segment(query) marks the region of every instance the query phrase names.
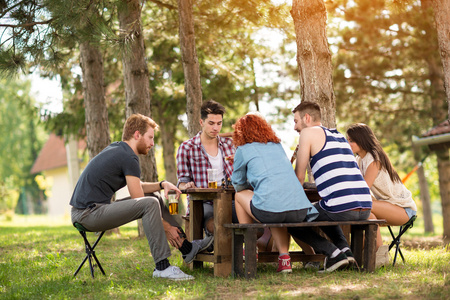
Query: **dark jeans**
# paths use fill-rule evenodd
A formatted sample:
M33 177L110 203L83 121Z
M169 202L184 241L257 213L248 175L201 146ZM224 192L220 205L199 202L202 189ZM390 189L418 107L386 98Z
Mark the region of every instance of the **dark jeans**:
M321 226L320 229L330 238L332 242L323 237L311 228L288 228L288 232L294 237L310 245L314 249L316 253L323 254L329 256L337 249L342 249L349 246L340 226ZM314 204L320 215L313 221L342 221L365 220L370 216L370 210L362 211L349 211L338 213L331 213L322 209L317 202Z

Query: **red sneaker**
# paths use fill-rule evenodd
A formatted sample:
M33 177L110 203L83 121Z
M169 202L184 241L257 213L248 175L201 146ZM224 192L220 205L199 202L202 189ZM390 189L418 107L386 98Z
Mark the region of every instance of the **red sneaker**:
M291 263L291 259L289 255L286 254L278 257L278 262L279 266L278 267L277 272L286 273L291 273L292 271Z

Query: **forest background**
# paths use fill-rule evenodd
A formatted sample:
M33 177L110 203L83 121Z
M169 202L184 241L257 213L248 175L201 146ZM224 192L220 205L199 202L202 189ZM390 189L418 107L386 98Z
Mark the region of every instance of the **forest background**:
M92 157L111 141L120 140L123 123L129 113L139 111L151 115L161 127L157 140L161 156L143 172L148 180L166 179L176 183L175 152L180 142L197 133L198 127L190 121L196 106L192 98L213 99L225 105L227 109L223 131L230 131L237 118L250 110L258 110L266 104L271 108L264 115L276 126L292 129L290 121L291 110L300 100L296 39L291 3L283 1L197 1L86 1L0 1L0 71L2 75L0 88L0 210L2 214L12 210L22 213L20 201L32 200L34 213L45 213L45 177L30 173L31 167L48 135L52 131L67 137L73 135L88 140L88 156ZM411 136L419 135L447 118L447 105L443 83L444 79L431 1L335 0L324 1L327 11L327 38L332 60L337 128L343 132L351 123L362 122L372 127L402 178L425 156L424 170L434 210L440 211L440 199L436 157L423 148L419 158L411 151ZM47 110L33 98L26 75L31 73L58 80L63 90L63 111L57 115ZM184 83L190 79L186 64L190 58L198 66L198 88L192 92ZM413 176L406 183L416 199L420 199L417 177ZM186 55L191 40L195 36L194 52L189 59ZM140 58L141 68L132 67ZM154 162L153 152L147 159ZM97 133L89 137L89 131Z

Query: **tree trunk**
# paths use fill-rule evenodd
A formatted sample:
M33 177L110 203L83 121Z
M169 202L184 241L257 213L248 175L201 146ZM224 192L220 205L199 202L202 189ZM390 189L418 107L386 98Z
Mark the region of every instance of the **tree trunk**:
M160 123L161 141L163 148L163 152L164 166L166 174L165 179L175 184L176 184L177 180L176 167L175 153L174 149L175 141L174 135L176 131L176 126L171 122L165 118L161 118Z
M152 106L157 109L159 117L159 122L161 135L161 142L163 149L163 156L165 172L166 172L165 179L172 183L176 184L177 182L176 166L175 151L175 134L177 129L176 124L178 121L177 115L166 117L164 113L164 108L160 106L156 107L156 106ZM173 216L179 225L183 223L182 217L185 213L186 209L183 201L179 201L179 214Z
M433 124L436 125L442 122L445 118L445 111L442 109L444 105L442 99L444 99L445 95L442 69L438 57L433 55L429 55L425 59L428 66L428 77L430 81L430 89L428 94L430 98ZM434 227L432 221L432 216L429 192L427 183L422 166L417 171L419 179L421 200L422 200L424 222L425 232L434 232ZM432 0L422 0L421 3L423 20L427 20L425 29L428 33L424 36L428 38L434 36L433 32L436 30L433 24L432 6ZM429 45L435 45L437 41L433 40L428 40ZM422 159L416 154L416 161L420 161Z
M432 214L430 196L429 192L428 183L424 173L424 169L422 165L420 165L416 172L417 172L419 182L420 198L422 204L422 208L424 223L424 232L434 233L434 227L432 219ZM422 157L423 153L419 147L413 145L412 148L415 160L419 163L422 161Z
M443 225L443 238L445 244L450 244L450 170L449 149L442 151L437 151L438 168L439 176L439 181L441 200L442 205Z
M195 44L195 35L192 8L192 0L178 0L179 26L179 31L182 59L185 81L185 90L187 103L186 108L188 123L188 133L191 138L196 135L200 129L200 110L202 102L202 92L199 65Z
M124 1L126 6L119 11L119 15L120 27L122 31L128 38L130 45L130 49L129 53L125 53L123 57L124 83L126 99L126 115L128 118L131 114L138 113L151 117L151 110L150 105L151 99L149 90L149 76L145 58L144 38L142 33L141 20L141 8L139 0ZM149 181L153 182L158 180L154 151L152 149L147 156L139 156L142 173L140 178L144 181Z
M94 47L88 42L83 42L80 46L81 65L83 78L83 85L85 109L85 117L87 141L88 152L91 159L110 144L110 140L108 116L104 90L103 65L102 56L98 48Z
M424 221L424 231L427 233L434 233L434 227L432 219L432 214L430 196L428 187L428 183L425 176L423 166L420 166L417 170L417 174L419 179L420 195L421 200L422 204L422 208Z
M291 12L294 22L296 35L297 51L297 58L299 73L301 101L311 101L316 102L320 105L322 112L322 122L324 126L332 128L336 127L335 114L335 96L333 88L332 75L331 53L328 44L326 30L326 9L323 0L293 0L293 7Z
M80 46L81 65L83 78L82 82L83 86L85 109L85 115L87 146L90 159L94 157L110 144L110 137L108 116L105 96L103 68L103 59L100 50L93 46L88 42L83 42ZM119 228L107 230L107 234L114 232L119 234Z
M448 112L447 117L450 117L450 1L446 0L434 0L433 3L434 12L440 52L444 73L444 83L448 108Z
M445 92L447 101L447 118L450 118L450 1L446 0L432 0L434 11L440 54L443 67ZM437 151L438 168L441 200L444 228L444 241L446 244L450 243L450 165L448 149L442 152ZM433 107L433 114L436 109L439 107Z
M128 118L131 114L138 113L151 117L151 101L149 85L149 76L145 58L145 53L144 40L141 23L141 8L139 0L124 0L121 8L118 14L121 32L126 36L126 40L130 43L130 52L124 53L123 60L124 83L126 99L126 115ZM158 181L158 179L154 149L150 150L148 155L139 155L141 171L141 180L148 182L153 182ZM140 237L144 236L142 221L138 220L138 231Z
M430 90L428 94L431 100L432 114L433 125L437 125L447 118L444 108L446 106L443 100L445 97L444 80L443 82L444 76L441 64L437 55L429 55L425 58L428 68L428 77L430 81ZM427 20L425 29L428 33L424 36L431 39L426 41L430 45L436 45L436 40L430 38L434 37L434 33L436 29L433 25L432 6L433 0L422 0L421 3L423 20Z

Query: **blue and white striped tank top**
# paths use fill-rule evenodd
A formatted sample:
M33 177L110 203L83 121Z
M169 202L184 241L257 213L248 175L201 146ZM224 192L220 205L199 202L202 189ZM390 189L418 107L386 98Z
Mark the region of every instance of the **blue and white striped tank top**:
M345 137L335 129L330 129L323 127L326 137L325 146L315 155L311 158L310 163L313 175L315 179L318 192L322 199L318 204L325 210L336 213L359 208L372 208L372 200L370 190L363 177L358 167L353 153Z

